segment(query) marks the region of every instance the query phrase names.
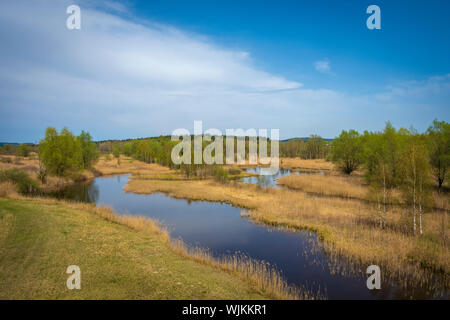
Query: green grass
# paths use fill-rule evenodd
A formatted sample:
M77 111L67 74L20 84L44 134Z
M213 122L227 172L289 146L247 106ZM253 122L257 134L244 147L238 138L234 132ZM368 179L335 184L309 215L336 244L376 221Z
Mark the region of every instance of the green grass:
M135 230L127 226L106 220L92 211L63 203L31 200L20 200L0 198L0 299L263 299L268 297L247 282L238 278L235 274L193 261L174 252L160 234ZM68 290L65 285L68 276L65 272L68 265L78 265L81 269L81 290Z

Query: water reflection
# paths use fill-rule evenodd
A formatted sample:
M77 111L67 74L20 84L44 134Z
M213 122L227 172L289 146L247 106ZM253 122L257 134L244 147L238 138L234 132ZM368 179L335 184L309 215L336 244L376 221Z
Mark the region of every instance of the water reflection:
M72 185L68 187L58 191L49 193L50 196L61 200L70 200L78 202L93 203L97 203L100 194L98 185L92 181L88 183L83 183ZM118 181L120 184L120 179Z
M309 174L325 174L325 171L313 171L315 172L307 171L294 171L286 169L282 169L280 168L278 172L274 175L261 175L261 167L254 168L244 169L246 172L256 174L255 176L245 177L240 180L245 183L256 184L262 187L268 187L279 188L276 181L279 178L290 175L291 173L300 175Z

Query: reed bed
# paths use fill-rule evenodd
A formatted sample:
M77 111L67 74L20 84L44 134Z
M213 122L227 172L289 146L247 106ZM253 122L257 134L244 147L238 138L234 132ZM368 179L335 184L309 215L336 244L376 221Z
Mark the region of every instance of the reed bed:
M312 159L290 158L280 158L280 168L293 170L316 171L331 171L335 170L334 165L330 162L323 159Z
M175 171L157 164L150 164L121 155L118 162L118 159L110 155L106 157L105 156L101 157L97 163L95 164L94 169L103 175L108 175L131 174L151 176L156 175L164 175L171 174L175 173Z
M292 174L291 175L277 179L277 183L288 188L298 190L323 196L337 196L347 198L361 199L363 200L367 199L368 193L368 188L362 185L361 184L358 178L351 177L331 176L325 176L321 174L300 175Z
M265 293L276 299L295 300L310 300L325 299L325 296L319 292L312 292L308 289L291 286L285 281L281 273L267 262L255 260L243 254L225 255L221 257L213 257L208 249L197 247L188 247L181 239L171 240L171 248L182 255L199 262L219 268L226 271L234 273L242 279L250 282Z

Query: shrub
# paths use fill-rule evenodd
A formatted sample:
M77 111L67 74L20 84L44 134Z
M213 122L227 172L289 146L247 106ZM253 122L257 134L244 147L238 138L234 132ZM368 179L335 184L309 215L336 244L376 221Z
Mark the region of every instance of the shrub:
M241 173L241 170L238 168L230 168L228 171L229 174L232 175L236 175Z
M0 171L0 183L5 182L10 182L14 183L17 187L20 193L31 193L35 192L39 190L39 185L37 181L33 179L26 173L16 168L5 170Z
M11 158L7 157L2 157L1 159L0 157L0 162L7 163L11 164L12 162Z
M214 177L217 181L224 182L226 182L228 179L228 172L224 169L221 167L217 167L215 170Z
M347 131L343 130L339 137L335 138L332 143L332 152L331 159L345 174L350 174L359 167L362 161L362 144L360 136L358 132L354 130Z
M17 155L21 157L28 157L30 152L30 146L25 144L21 144L18 149L17 151Z

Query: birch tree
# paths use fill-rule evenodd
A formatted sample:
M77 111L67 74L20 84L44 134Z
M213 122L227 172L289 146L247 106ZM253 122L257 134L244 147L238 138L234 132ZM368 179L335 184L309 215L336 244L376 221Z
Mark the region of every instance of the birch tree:
M364 142L364 161L366 169L366 174L365 176L370 186L370 196L376 200L379 219L380 227L384 228L387 224L387 213L391 197L392 189L395 185L394 181L395 177L394 174L397 170L396 168L392 168L392 166L398 166L396 162L389 161L392 153L392 150L389 145L392 136L381 133L371 133L365 132L362 138Z
M424 136L420 136L416 134L411 134L408 138L402 156L402 192L407 204L411 206L413 218L413 231L415 235L419 232L419 234L423 234L423 214L425 207L429 206L430 199L429 180L430 172L426 146Z

